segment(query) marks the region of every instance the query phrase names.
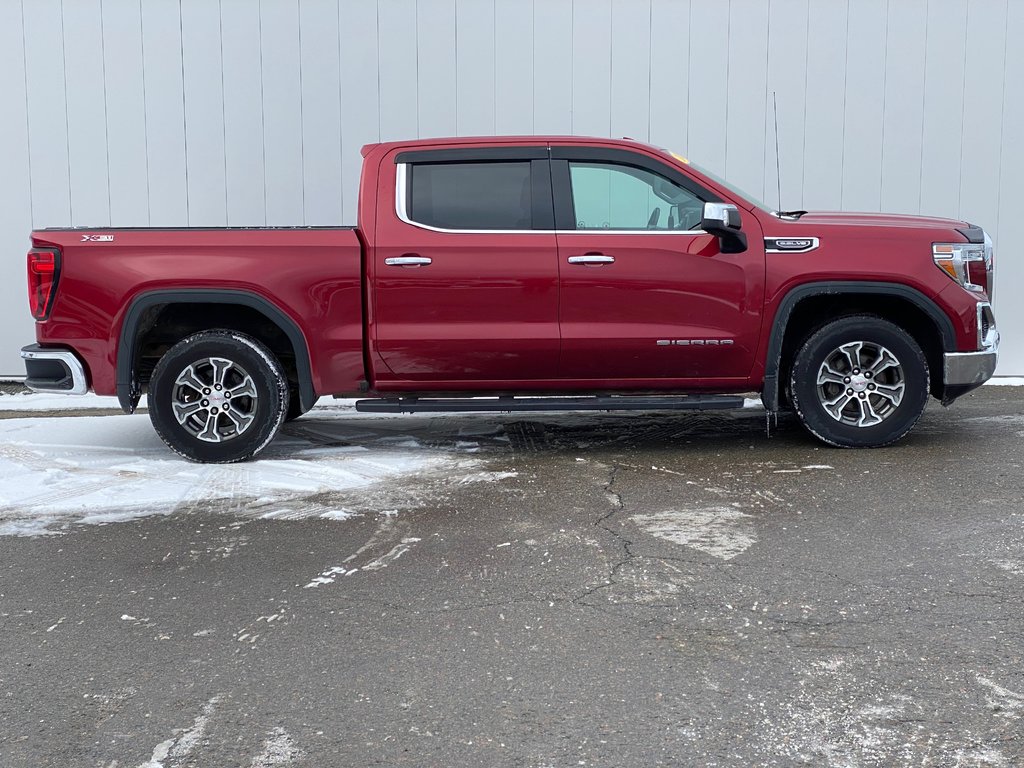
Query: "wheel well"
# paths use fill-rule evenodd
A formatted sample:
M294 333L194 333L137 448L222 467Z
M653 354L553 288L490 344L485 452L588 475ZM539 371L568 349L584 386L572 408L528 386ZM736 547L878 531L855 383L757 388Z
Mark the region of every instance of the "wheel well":
M142 314L137 327L134 368L139 385L146 386L157 363L167 350L191 334L206 330L221 328L243 333L261 342L277 357L287 374L290 387L296 392L299 382L295 350L289 337L280 326L257 309L248 306L225 303L189 303L158 304L148 307Z
M840 317L857 314L875 315L895 324L911 335L921 348L928 362L931 394L939 396L942 388L943 348L940 330L926 312L909 299L886 294L822 294L810 296L799 301L793 309L787 323L781 351L779 374L780 395L788 402L788 384L794 356L805 340L826 324Z

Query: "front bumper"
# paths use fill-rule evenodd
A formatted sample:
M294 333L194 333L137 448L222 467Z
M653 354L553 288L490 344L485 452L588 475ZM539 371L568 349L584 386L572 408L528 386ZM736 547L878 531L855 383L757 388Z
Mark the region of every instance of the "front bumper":
M982 341L982 350L973 352L945 353L943 363L943 390L941 400L944 405L948 405L961 396L979 387L992 377L997 366L1000 335L993 323Z
M27 376L24 384L34 391L58 394L83 395L88 393L88 383L83 364L74 352L66 349L41 347L38 343L21 348L21 357L25 361Z

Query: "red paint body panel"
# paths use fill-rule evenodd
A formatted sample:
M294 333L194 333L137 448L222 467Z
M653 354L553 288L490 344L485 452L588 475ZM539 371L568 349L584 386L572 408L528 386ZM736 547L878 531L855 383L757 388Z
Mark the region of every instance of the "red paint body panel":
M123 319L132 299L152 290L212 288L245 290L269 300L299 326L309 347L316 392L355 391L364 374L362 351L361 246L353 229L223 229L102 230L114 236L113 243L83 242L81 230L34 232L33 244L59 246L64 256L56 299L48 321L36 323L38 343L71 346L85 361L93 390L99 394L114 395L117 348Z
M977 302L984 299L957 286L932 261L931 242L961 242L963 221L878 214L810 213L795 221L776 217L662 150L627 140L527 136L438 139L366 145L360 190L359 229L194 229L88 230L114 237L113 242L86 242L82 230L43 230L33 233L33 246L60 248L63 266L50 318L37 323L37 342L73 348L84 361L92 390L113 395L120 328L133 299L151 290L213 288L248 291L274 304L299 327L309 349L314 391L319 395L355 393L365 380L377 392L482 392L749 391L762 387L771 325L787 293L799 286L818 281L884 281L915 288L952 319L959 351L977 349ZM453 233L428 230L400 220L395 209L396 153L402 149L575 145L626 149L665 164L739 208L749 248L741 254L722 254L717 239L703 233L629 233L532 231L509 233ZM819 238L819 248L807 253L765 253L764 238ZM567 257L589 253L613 255L616 262L600 266L569 265ZM429 267L387 267L385 259L410 254L432 258ZM657 345L656 341L727 341L731 344Z

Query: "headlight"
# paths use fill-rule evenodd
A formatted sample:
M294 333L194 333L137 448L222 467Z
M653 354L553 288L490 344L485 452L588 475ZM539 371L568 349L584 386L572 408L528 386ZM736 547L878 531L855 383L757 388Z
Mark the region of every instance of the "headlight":
M933 243L933 258L936 265L967 290L992 295L993 251L991 240L986 232L983 243Z

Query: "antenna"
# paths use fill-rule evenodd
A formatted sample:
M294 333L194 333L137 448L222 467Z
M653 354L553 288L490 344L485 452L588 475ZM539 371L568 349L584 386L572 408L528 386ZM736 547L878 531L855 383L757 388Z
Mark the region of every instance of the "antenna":
M781 184L780 161L779 145L778 118L777 102L776 91L773 90L774 123L775 129L775 142L776 154L777 176L777 184L778 206L777 210L782 211L781 196Z

